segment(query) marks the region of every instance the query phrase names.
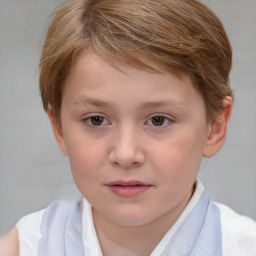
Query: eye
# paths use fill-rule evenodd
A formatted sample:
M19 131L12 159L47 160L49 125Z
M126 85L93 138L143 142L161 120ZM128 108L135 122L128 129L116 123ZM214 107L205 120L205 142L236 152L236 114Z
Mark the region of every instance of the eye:
M107 119L101 116L97 115L93 116L91 116L84 119L84 120L88 126L100 126L109 125L110 123Z
M153 126L164 127L169 125L171 121L171 119L164 116L160 116L161 115L157 116L154 116L150 118L147 122L147 124Z

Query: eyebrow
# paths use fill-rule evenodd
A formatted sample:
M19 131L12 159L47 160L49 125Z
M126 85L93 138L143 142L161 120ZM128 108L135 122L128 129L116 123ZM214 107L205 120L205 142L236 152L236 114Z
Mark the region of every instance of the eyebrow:
M182 102L172 100L168 100L164 99L166 100L153 101L142 103L140 107L143 108L148 108L167 107L181 107L186 105ZM74 105L90 105L98 107L110 107L114 106L114 103L112 102L108 102L98 99L91 98L85 97L81 97L83 98L80 98L74 102Z
M162 100L158 101L146 102L142 104L142 108L148 108L165 107L169 107L167 106L174 107L178 107L185 106L185 103L177 101L171 100Z
M85 105L90 105L98 107L106 107L113 106L113 103L111 102L107 102L97 99L85 97L81 97L83 98L80 98L74 102L74 105L82 105L80 104L87 106Z

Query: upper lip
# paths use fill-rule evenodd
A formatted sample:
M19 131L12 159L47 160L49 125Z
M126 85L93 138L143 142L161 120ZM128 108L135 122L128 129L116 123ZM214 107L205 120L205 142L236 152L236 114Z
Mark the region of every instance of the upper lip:
M143 182L134 180L128 181L117 180L117 181L110 182L105 185L110 186L150 186L152 185Z

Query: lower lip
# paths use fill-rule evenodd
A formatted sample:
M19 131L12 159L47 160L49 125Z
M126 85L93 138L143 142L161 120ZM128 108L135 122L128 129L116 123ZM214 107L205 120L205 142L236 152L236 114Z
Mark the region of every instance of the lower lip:
M151 187L150 185L146 185L130 186L118 186L112 185L114 186L108 186L109 189L118 196L123 197L134 197L139 195L146 191Z

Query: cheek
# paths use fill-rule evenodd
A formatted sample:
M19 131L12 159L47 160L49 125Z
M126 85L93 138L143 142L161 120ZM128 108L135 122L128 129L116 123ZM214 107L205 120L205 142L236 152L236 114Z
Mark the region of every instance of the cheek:
M154 147L156 150L152 152L155 160L154 164L159 166L157 168L162 170L162 178L176 182L184 180L184 181L194 179L197 174L201 161L203 149L203 138L197 135L196 131L187 130L189 131L184 130L184 131L177 134L171 138L160 145L155 145Z
M104 156L103 147L95 143L91 143L87 139L85 144L81 140L79 141L68 144L70 165L72 172L74 178L77 183L85 183L83 182L89 183L96 179L100 173L102 163L104 160Z
M94 147L89 147L89 145L85 147L81 147L79 144L79 147L74 147L72 150L72 154L69 154L69 158L72 175L75 183L78 189L83 196L87 198L98 196L96 188L100 178L101 177L100 172L101 168L100 161L100 152Z

